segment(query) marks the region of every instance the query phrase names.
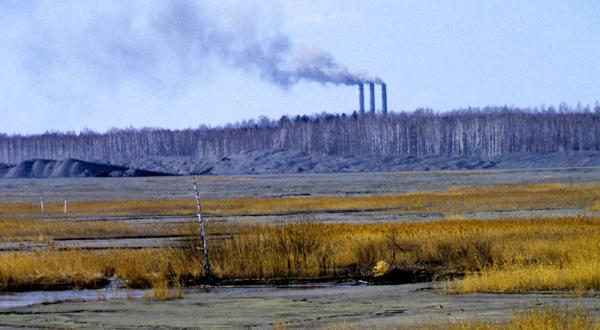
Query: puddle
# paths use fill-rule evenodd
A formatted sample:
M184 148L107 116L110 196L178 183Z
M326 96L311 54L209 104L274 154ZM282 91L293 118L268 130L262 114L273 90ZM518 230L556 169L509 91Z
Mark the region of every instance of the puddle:
M0 293L0 309L5 309L42 304L48 304L66 302L130 300L140 300L152 295L152 289L138 289L134 290L128 289L118 286L120 280L114 279L106 289L90 290L35 291L27 292L18 292ZM228 286L184 288L183 293L184 297L205 293L228 296L231 295L251 295L256 294L260 295L265 294L267 295L275 293L282 294L294 294L294 292L317 290L334 290L347 291L360 290L366 285L356 282L344 282L340 283L330 282L315 284L277 285L264 285ZM423 284L407 284L403 285L397 285L394 287L400 287L404 286L408 287L419 286Z
M88 290L39 291L0 293L0 309L4 309L29 306L39 304L46 304L73 301L91 301L120 300L141 299L152 295L152 290L130 290L117 286L121 283L111 283L106 289ZM283 291L304 290L331 287L335 287L344 288L353 286L348 284L324 283L319 285L312 284L306 285L274 286L265 285L249 286L228 286L184 289L184 295L196 292L230 294L256 293L274 291Z
M88 301L111 300L122 300L143 298L146 293L147 295L148 290L132 290L120 289L116 290L106 289L100 289L98 290L74 290L52 291L37 291L27 292L5 293L0 293L0 309L29 306L31 305L63 302L68 301Z

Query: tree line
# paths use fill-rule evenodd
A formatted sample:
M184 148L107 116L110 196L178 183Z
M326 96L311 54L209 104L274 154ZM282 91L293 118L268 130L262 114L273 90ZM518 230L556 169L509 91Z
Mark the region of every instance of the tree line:
M395 112L387 115L331 114L327 113L292 117L284 116L277 120L263 118L217 127L201 126L197 128L177 130L154 128L128 129L113 129L104 133L89 131L63 133L51 132L35 135L14 135L0 134L0 162L11 163L37 158L59 159L74 158L91 161L108 161L116 163L149 158L178 156L195 157L219 156L254 150L266 151L289 150L323 154L344 155L415 156L454 156L469 155L494 156L517 152L546 153L570 150L600 150L600 105L593 108L578 106L575 109L563 104L557 108L540 108L490 107L461 109L448 112L436 112L423 108L412 112Z

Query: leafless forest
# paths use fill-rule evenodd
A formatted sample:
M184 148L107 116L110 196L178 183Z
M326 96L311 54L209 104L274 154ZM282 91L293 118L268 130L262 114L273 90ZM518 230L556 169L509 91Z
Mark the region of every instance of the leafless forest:
M198 157L233 154L251 150L295 150L309 153L337 155L421 156L451 156L470 155L493 156L519 152L546 153L571 150L600 150L600 106L572 108L564 104L557 108L550 107L538 109L502 107L470 108L441 113L421 108L413 112L391 113L387 115L353 115L323 114L309 116L283 117L277 120L262 119L245 121L220 127L201 126L193 129L173 130L156 128L128 129L114 129L102 134L90 131L61 133L55 132L29 136L0 134L0 162L13 163L33 158L98 160L115 162L156 157L171 157L175 156Z

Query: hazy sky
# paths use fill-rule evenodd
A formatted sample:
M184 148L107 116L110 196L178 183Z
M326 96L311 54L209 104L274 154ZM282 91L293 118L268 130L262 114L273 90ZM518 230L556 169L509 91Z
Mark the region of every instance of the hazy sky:
M28 133L89 129L104 131L114 127L157 127L180 128L226 124L265 115L270 117L327 111L349 113L357 108L357 87L290 80L281 71L308 61L327 66L335 59L336 68L380 76L388 83L389 108L396 111L427 107L442 111L459 107L493 105L537 106L562 102L592 104L600 98L600 2L593 0L545 0L533 1L485 0L384 0L192 1L103 1L65 0L43 1L5 0L0 2L0 133Z

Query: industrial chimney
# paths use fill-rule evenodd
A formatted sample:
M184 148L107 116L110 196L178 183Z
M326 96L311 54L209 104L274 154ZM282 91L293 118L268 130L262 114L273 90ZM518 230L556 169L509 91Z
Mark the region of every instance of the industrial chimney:
M384 116L387 115L388 110L387 105L387 87L385 83L381 83L381 88L382 106L382 112Z
M375 112L375 85L373 82L369 82L370 100L370 112L374 114Z
M364 85L363 83L359 83L358 85L359 89L359 110L360 114L364 114L365 112L364 93Z

